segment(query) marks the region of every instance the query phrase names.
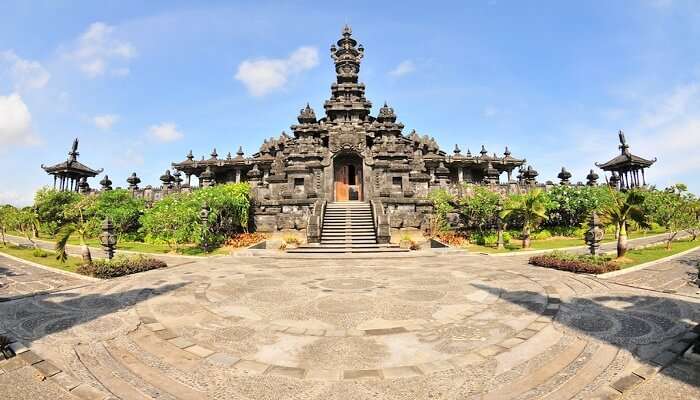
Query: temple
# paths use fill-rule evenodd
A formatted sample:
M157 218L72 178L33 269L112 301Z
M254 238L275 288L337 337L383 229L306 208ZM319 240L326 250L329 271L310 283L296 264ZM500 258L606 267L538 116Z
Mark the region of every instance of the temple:
M404 125L398 121L395 111L386 103L372 116L372 104L365 96L365 85L358 80L364 48L353 38L351 28L345 25L340 39L330 49L336 72L336 82L331 85L331 96L323 105L325 115L320 118L309 104L301 109L296 124L291 126L292 136L284 132L278 137L265 140L257 153L246 158L240 146L235 156L219 157L215 148L208 158L195 159L191 150L184 161L173 163L173 167L185 175L183 186L189 186L194 175L203 187L220 183L248 181L253 185L255 193L255 223L258 231L271 231L279 229L305 229L308 217L318 200L332 202L355 200L367 202L378 201L386 212L392 213L392 227L422 227L426 222L424 216L432 212L432 204L427 199L428 192L437 187L456 187L461 182L508 187L533 184L537 173L532 167L524 168L525 160L513 156L507 146L501 156L488 152L483 145L478 153L464 152L456 145L451 155L441 150L434 138L413 131L404 135ZM520 167L516 181L512 171Z
M604 171L612 173L608 184L622 190L640 187L646 185L646 181L644 169L649 167L656 162L656 158L649 160L631 153L624 134L621 129L618 134L620 143L619 148L622 154L602 164L596 163L595 165Z
M94 170L76 160L79 156L78 147L78 139L75 138L66 161L50 166L41 165L41 168L54 177L54 181L53 188L63 191L77 191L85 193L90 190L87 178L95 177L103 171L103 169Z

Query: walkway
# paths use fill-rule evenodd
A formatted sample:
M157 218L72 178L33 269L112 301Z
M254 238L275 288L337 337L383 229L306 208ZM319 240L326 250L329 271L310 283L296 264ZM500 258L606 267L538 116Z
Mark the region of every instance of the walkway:
M433 399L587 399L624 392L643 399L647 392L631 388L648 377L649 394L682 387L686 396L700 396L696 383L671 367L654 376L660 365L670 361L693 335L690 331L700 320L700 299L631 288L600 279L529 266L519 257L453 255L428 258L385 260L275 260L241 257L207 259L176 267L0 303L0 328L29 345L37 360L46 359L59 373L36 385L28 366L0 364L0 391L9 389L9 398L58 398L111 396L123 399ZM24 364L31 364L33 357L25 356ZM75 388L70 394L61 388Z

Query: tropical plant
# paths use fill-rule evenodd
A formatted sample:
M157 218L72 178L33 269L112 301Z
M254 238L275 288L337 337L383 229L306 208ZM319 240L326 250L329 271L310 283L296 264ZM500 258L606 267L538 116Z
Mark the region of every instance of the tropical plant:
M94 200L90 197L84 197L66 211L69 216L76 216L76 222L71 222L66 224L60 228L57 237L55 248L57 254L56 258L62 262L66 262L68 256L66 251L68 241L72 235L77 235L79 239L81 248L81 256L84 263L88 264L92 263L92 258L88 243L88 239L94 235L96 230L94 220L88 219L86 211L90 209Z
M616 191L609 187L612 201L602 209L602 217L603 221L616 227L617 237L617 258L623 257L628 250L627 237L627 226L630 221L633 221L643 228L649 226L648 220L642 209L645 199L644 192L638 189L629 190L625 192Z
M535 189L524 195L512 195L506 201L504 208L500 213L500 217L505 220L512 219L517 219L522 221L522 248L530 248L530 240L531 230L537 227L543 221L547 219L547 204L548 200L545 194L539 189Z
M543 225L550 227L570 227L575 228L586 222L590 216L591 212L602 207L610 201L609 191L605 187L591 186L558 185L553 187L545 192L549 200L547 207L547 212L548 218Z

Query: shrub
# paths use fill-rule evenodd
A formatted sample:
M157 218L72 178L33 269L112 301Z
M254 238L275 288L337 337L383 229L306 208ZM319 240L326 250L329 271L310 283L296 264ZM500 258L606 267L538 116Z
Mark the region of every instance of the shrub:
M435 189L428 194L428 198L432 201L434 208L435 215L431 225L431 233L436 234L443 232L448 231L450 227L446 216L454 211L454 197L446 189Z
M91 204L91 208L89 212L97 221L100 225L105 218L109 217L114 224L115 230L120 239L137 240L142 240L143 236L139 232L140 225L139 218L143 213L145 209L145 204L144 200L133 196L127 189L116 189L115 190L103 191L96 196L96 200Z
M247 247L255 244L267 239L269 235L262 233L239 233L231 236L225 243L225 245L235 248Z
M48 257L49 253L42 249L38 248L33 250L32 255L35 257L39 257L44 258Z
M537 240L544 240L552 238L552 234L549 230L545 229L543 229L539 231L532 234L532 239Z
M288 234L283 237L284 244L285 243L288 245L297 245L301 244L301 241L296 235L292 234Z
M506 244L510 243L512 239L512 236L508 231L504 231L503 234L503 238L504 244Z
M143 256L129 257L120 255L111 260L96 260L91 263L87 263L82 265L77 268L78 273L94 277L105 279L118 277L160 268L168 267L166 263L160 260L150 257Z
M436 236L439 241L453 247L461 247L467 244L468 242L467 238L462 235L458 233L452 232L439 232Z
M618 270L619 266L611 261L610 257L602 256L578 255L556 251L551 253L534 256L529 259L529 263L533 265L572 272L598 274Z
M210 244L220 244L233 234L247 230L250 206L250 187L247 183L227 184L197 190L191 193L172 194L155 203L152 208L146 210L139 220L147 243L165 243L177 249L181 245L187 243L200 243L202 239L203 228L199 215L202 205L206 202L210 208L208 240Z

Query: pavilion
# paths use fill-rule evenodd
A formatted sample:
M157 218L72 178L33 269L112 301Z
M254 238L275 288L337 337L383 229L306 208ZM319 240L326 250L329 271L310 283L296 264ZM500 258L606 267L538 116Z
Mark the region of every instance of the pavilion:
M41 167L49 174L54 176L54 188L63 191L79 191L82 181L85 186L88 178L94 177L102 172L103 169L95 170L81 163L77 160L79 154L78 149L78 139L76 138L73 143L71 150L68 154L69 156L67 160L52 166L46 166L42 164Z
M611 172L610 184L622 190L645 186L646 184L644 169L649 167L657 161L657 159L649 160L631 153L624 134L621 129L618 134L619 136L621 154L606 162L601 164L597 163L595 165L605 171Z

